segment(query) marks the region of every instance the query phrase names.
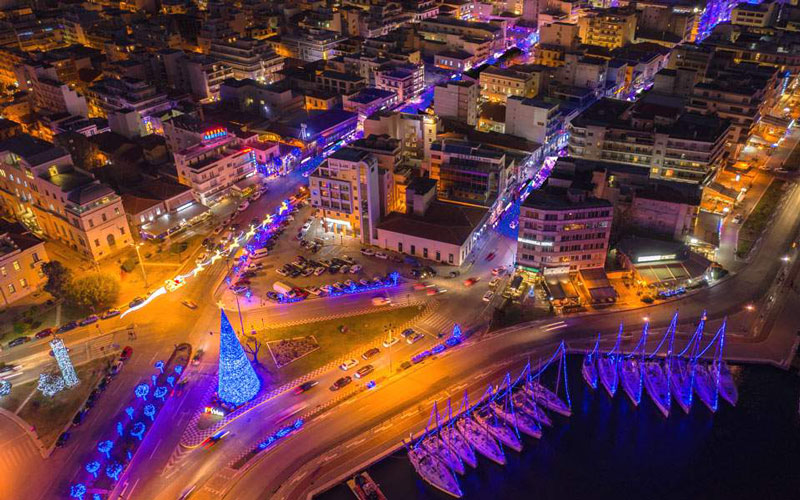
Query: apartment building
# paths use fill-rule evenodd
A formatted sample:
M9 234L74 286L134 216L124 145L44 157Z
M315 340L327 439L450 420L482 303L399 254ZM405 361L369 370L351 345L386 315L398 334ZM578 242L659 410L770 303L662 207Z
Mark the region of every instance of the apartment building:
M487 56L505 49L505 29L495 24L483 22L461 20L448 16L438 16L438 17L422 20L418 25L418 33L423 39L438 42L444 42L448 44L450 49L461 49L468 50L463 45L459 46L454 39L466 40L470 39L488 41ZM478 59L483 60L484 56Z
M559 110L559 104L537 99L529 99L516 96L508 97L506 105L505 120L505 133L523 138L544 145L546 151L555 146L558 138L562 132L563 126L563 117Z
M480 73L481 97L492 102L500 102L504 103L509 96L534 97L539 94L539 88L534 74L514 70L513 67L507 69L496 66L489 66Z
M773 0L769 0L759 4L739 3L731 12L730 20L731 24L759 28L765 28L772 25L777 19L781 4Z
M255 155L250 148L224 127L218 127L206 130L200 143L173 153L174 160L180 183L191 187L196 200L205 205L209 204L228 193L235 184L255 174Z
M339 55L338 46L346 39L342 35L336 32L319 29L305 29L294 33L281 35L276 50L280 55L297 58L308 62L331 59ZM281 55L280 48L287 52Z
M367 118L363 124L365 136L385 134L396 139L400 140L403 157L420 164L431 158L431 146L436 138L439 126L439 120L434 116L386 111L375 113Z
M548 182L542 188L533 191L521 205L519 220L519 232L517 246L517 265L536 270L544 274L563 274L604 267L613 218L613 207L608 201L592 197L589 192L577 189L570 189L571 186Z
M408 63L406 64L388 64L375 71L375 86L380 89L392 91L396 94L399 102L406 102L418 96L424 90L424 65Z
M44 242L20 224L0 221L0 307L5 307L31 294L46 282L46 278L41 269L41 265L49 260L45 249Z
M284 58L276 54L272 49L271 45L264 40L257 40L252 38L245 37L229 40L219 40L212 43L209 52L209 57L233 69L233 77L237 79L252 79L262 83L272 83L279 78L277 74L284 68Z
M341 234L358 237L363 244L371 244L376 237L376 226L380 219L382 202L380 184L381 175L377 159L367 151L347 147L334 152L309 178L309 183L312 206L321 210L326 230Z
M595 45L612 49L624 46L633 42L635 38L637 21L636 15L634 11L627 9L613 7L606 9L592 9L578 19L579 36L583 44Z
M593 104L570 122L569 155L580 158L622 163L648 169L652 178L694 183L704 183L730 154L726 147L730 126L729 121L713 116L706 116L689 112L681 112L679 108L660 107L645 100L634 104L624 101L604 99Z
M57 240L69 246L89 259L98 260L108 256L133 242L120 198L111 188L99 182L89 173L74 166L68 152L50 143L25 135L18 135L0 143L0 195L5 211L27 226L40 232L47 238Z
M443 139L434 142L431 147L430 170L430 178L437 180L437 195L439 199L467 203L490 208L500 193L505 191L508 181L514 174L515 162L501 149L467 141Z
M153 86L141 80L130 78L117 79L113 78L104 78L94 83L88 90L89 116L94 117L108 118L111 129L127 137L151 134L154 130L150 120L152 116L158 115L172 108L172 104L165 92L161 92Z
M477 125L477 107L480 85L474 81L464 81L452 82L436 85L434 89L434 113L438 116L444 118L450 118L458 120L473 126Z

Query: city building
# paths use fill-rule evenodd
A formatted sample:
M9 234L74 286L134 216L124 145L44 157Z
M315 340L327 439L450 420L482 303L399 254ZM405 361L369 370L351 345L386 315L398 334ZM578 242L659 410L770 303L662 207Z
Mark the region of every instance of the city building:
M0 307L5 307L33 293L46 283L46 278L40 266L49 260L45 248L44 241L39 238L19 223L11 223L0 220Z
M151 118L171 109L173 105L165 92L161 92L154 86L146 82L130 78L117 79L113 78L106 78L95 82L88 90L89 116L107 118L112 130L129 138L155 132Z
M163 179L149 179L144 183L138 185L121 195L123 206L131 228L135 228L138 232L141 239L163 239L199 221L204 220L211 215L208 208L196 202L192 191L190 187L171 181Z
M109 187L99 182L89 173L74 166L68 153L50 143L24 134L0 142L0 198L3 204L3 210L27 226L51 240L56 240L70 247L90 259L98 260L113 254L131 244L132 239L120 197Z
M534 74L514 70L513 67L508 69L497 66L489 66L480 73L481 97L487 100L497 102L505 102L509 96L536 97L539 92L539 86L536 78Z
M365 87L349 95L342 96L343 110L358 113L359 117L362 121L375 112L381 109L393 109L398 103L397 94L393 91L371 87Z
M505 110L505 133L521 137L548 147L556 144L559 136L563 133L564 124L562 115L559 111L559 105L555 103L536 99L528 99L516 96L508 97Z
M455 82L452 81L434 86L434 111L437 116L444 118L453 118L474 126L477 124L477 108L480 86L477 82L464 80Z
M499 194L504 192L510 179L514 176L515 163L506 153L498 148L460 140L444 139L435 141L431 146L430 169L430 178L437 180L437 195L438 199L473 204L477 206L489 207L493 205Z
M371 244L376 237L376 225L380 219L382 202L380 184L381 173L376 157L367 151L346 147L332 154L309 178L310 195L311 205L319 210L322 216L325 230L340 234L357 237L364 244Z
M399 102L406 102L418 96L424 89L424 65L408 64L390 64L375 71L375 86L380 89L392 91L396 94Z
M629 9L613 7L606 9L593 9L578 18L579 36L583 44L600 46L610 49L621 47L631 43L635 40L637 20L635 11Z
M232 40L219 40L211 44L209 52L209 57L218 62L229 67L233 70L233 77L237 79L252 79L262 83L272 83L277 79L277 75L284 67L284 58L276 54L272 49L271 45L265 41L245 37Z

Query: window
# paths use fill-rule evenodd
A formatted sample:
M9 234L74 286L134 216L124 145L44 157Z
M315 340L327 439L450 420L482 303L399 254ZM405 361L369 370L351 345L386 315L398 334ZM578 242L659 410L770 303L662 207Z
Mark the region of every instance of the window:
M441 256L440 251L437 250L436 253L436 261L441 261Z
M93 229L94 225L93 219L90 218L89 221L89 225L91 229L92 227Z
M22 288L27 288L28 286L27 280L25 278L21 278L20 280L20 284Z
M35 252L32 254L33 262L36 263L40 261L40 257L39 257L37 252Z
M423 248L423 258L428 258L428 250L427 248Z
M403 251L403 244L402 242L398 242L398 252L402 253Z
M410 251L411 255L415 255L415 245L411 244L413 245L410 245Z
M18 261L15 260L13 263L13 266L14 270L19 271L21 268Z
M8 288L9 294L14 294L16 290L14 285L12 284L8 284Z
M125 228L123 227L119 227L119 230L121 235L125 235Z
M96 247L99 247L100 245L99 239L95 239L94 242Z
M5 276L7 276L7 272L5 267L3 266L4 267L0 267L0 275Z
M448 256L448 261L450 264L454 263L454 256L451 252Z
M107 217L105 213L103 213L102 212L101 217L104 223L105 222L107 221Z

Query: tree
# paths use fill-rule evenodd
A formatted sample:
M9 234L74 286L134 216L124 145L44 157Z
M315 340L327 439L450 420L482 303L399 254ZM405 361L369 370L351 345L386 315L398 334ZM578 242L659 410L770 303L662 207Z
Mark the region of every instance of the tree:
M120 286L118 280L108 274L93 273L81 277L73 281L67 293L67 300L73 305L77 307L98 311L112 306L117 301Z
M72 282L72 272L59 261L49 261L42 264L42 270L47 279L44 289L54 297L59 299L64 298Z

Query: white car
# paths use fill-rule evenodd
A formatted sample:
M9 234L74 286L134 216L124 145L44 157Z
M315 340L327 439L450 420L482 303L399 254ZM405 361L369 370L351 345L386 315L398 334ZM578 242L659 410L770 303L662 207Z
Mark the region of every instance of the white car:
M381 252L377 252L373 255L375 255L375 257L386 260L387 258L388 260L388 255L385 253Z
M499 277L494 277L489 283L489 287L492 288L496 287L499 283L501 280L502 279L498 276Z
M312 295L317 296L321 295L321 290L318 288L314 286L310 286L305 288L305 291Z
M310 229L311 225L311 223L310 222L306 222L302 227L302 231L307 231Z
M505 267L499 266L501 267L496 267L492 269L492 274L496 276L502 276L506 273L507 269Z
M373 249L367 248L363 248L359 251L364 255L367 256L371 256L375 255L375 251Z
M314 275L316 276L319 276L325 273L326 269L325 267L319 266L321 267L317 267L314 271Z
M256 201L256 200L260 199L261 195L262 195L261 191L256 191L255 194L252 195L251 198L252 201Z
M350 358L352 359L347 360L340 365L339 366L340 370L346 371L358 365L358 360L354 359Z
M490 302L492 299L494 295L494 292L490 291L488 291L483 295L482 300L485 302Z
M349 271L350 274L355 274L359 272L362 268L362 266L358 264L356 264L351 267Z
M398 343L401 340L397 337L392 337L385 339L382 344L384 348L388 348Z
M248 201L244 201L237 207L237 211L240 212L242 212L248 208L249 207L249 203Z
M376 297L372 298L372 304L376 306L379 306L391 304L391 300L387 297Z

